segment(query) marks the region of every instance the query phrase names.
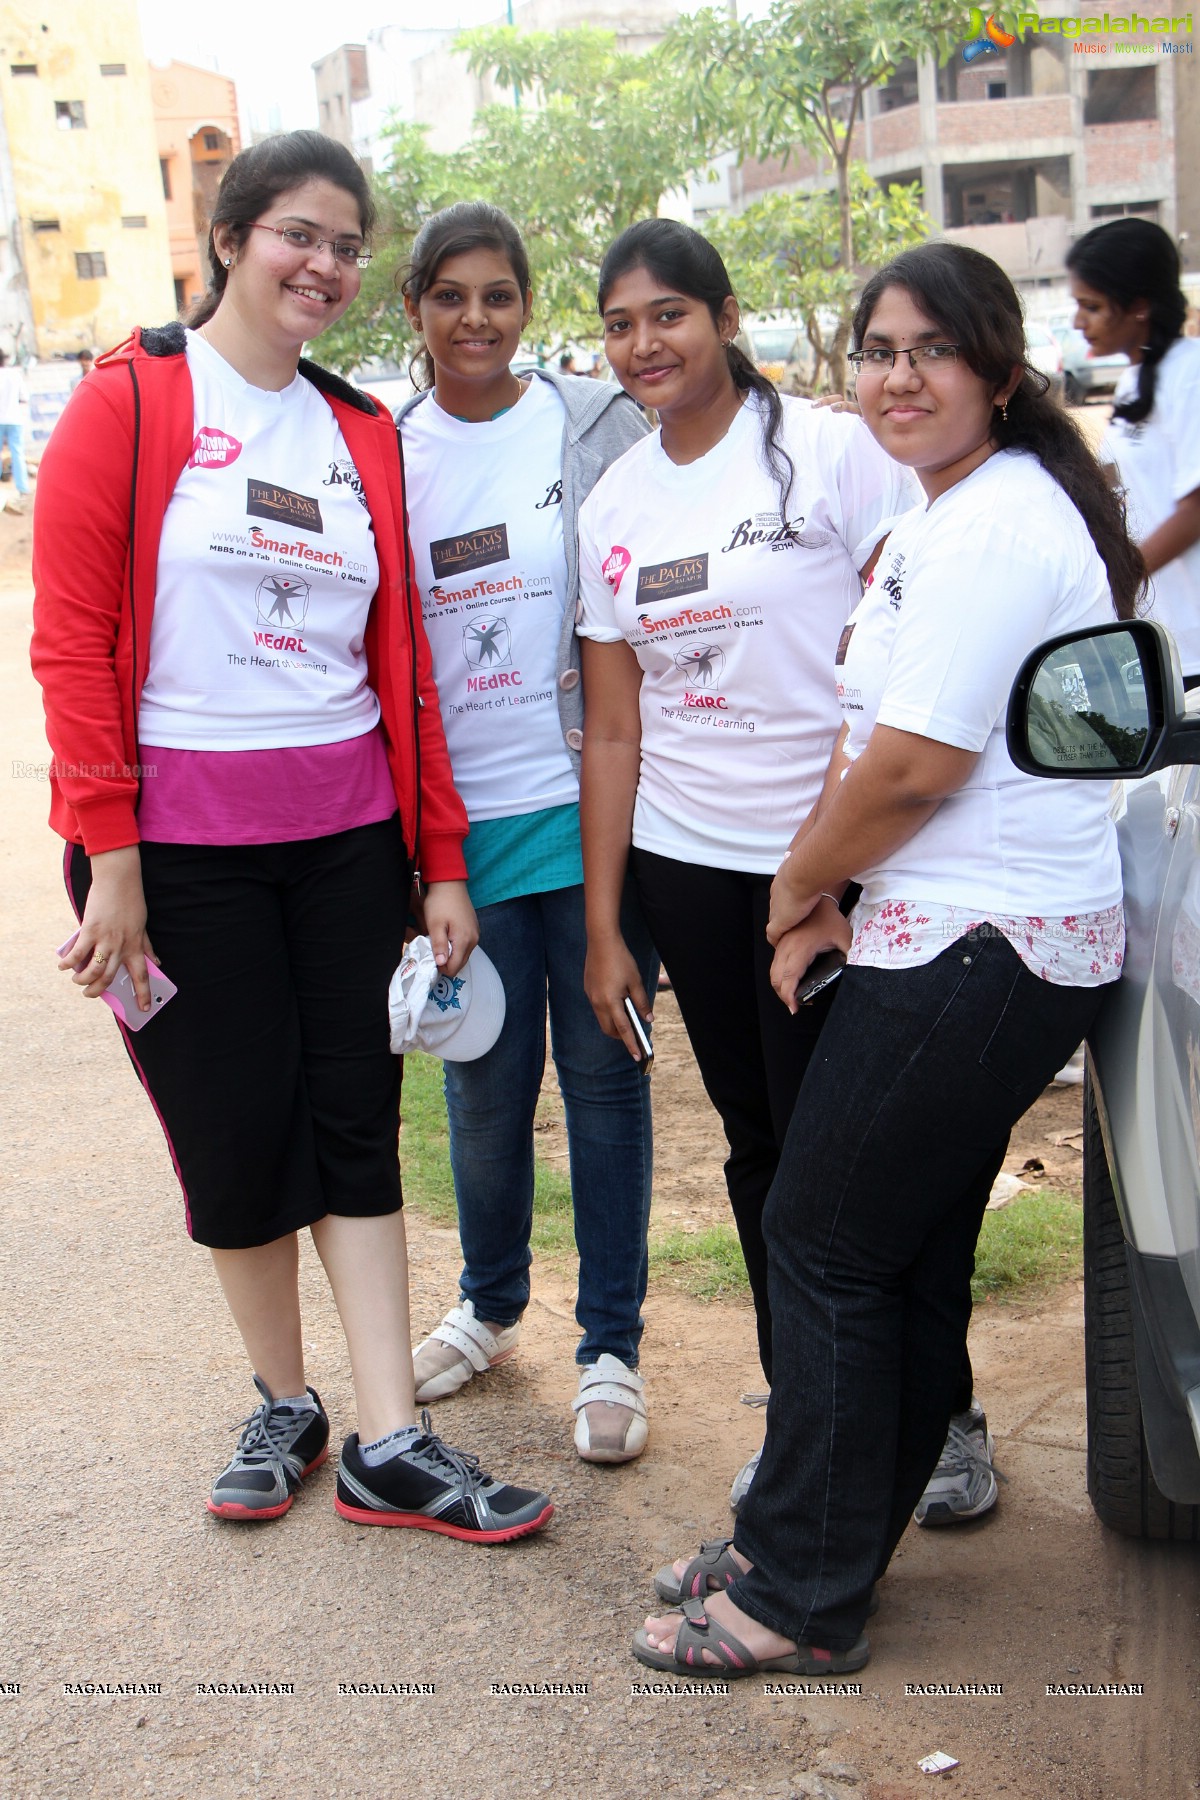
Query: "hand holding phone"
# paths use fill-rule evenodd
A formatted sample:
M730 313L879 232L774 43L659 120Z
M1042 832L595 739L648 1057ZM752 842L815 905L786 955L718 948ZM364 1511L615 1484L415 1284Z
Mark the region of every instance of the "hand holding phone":
M151 1006L149 1011L143 1012L139 1006L132 978L126 966L122 964L109 986L99 997L106 1003L125 1027L132 1032L140 1031L178 991L176 985L151 962L147 959L147 976L150 988ZM55 952L60 959L68 955L79 935L78 930Z
M623 1002L625 1011L639 1047L638 1067L643 1076L650 1076L654 1059L653 1047L644 1022L639 1015L631 997L626 995Z
M815 958L797 985L795 992L796 1006L811 1004L816 997L840 977L846 965L846 954L839 949L829 949Z

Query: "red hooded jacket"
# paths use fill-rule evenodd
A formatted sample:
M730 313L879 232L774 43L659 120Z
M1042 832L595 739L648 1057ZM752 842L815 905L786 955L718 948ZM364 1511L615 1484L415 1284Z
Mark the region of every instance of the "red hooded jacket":
M34 522L34 673L41 684L51 751L51 827L92 855L138 842L138 710L147 668L162 520L192 449L195 413L182 325L142 331L100 359L91 377L77 387L51 437L41 462ZM461 844L468 828L464 809L454 787L408 543L403 476L394 422L371 398L304 359L299 371L318 388L334 413L361 479L374 534L381 576L364 635L370 685L380 701L383 730L404 833L425 882L466 878Z

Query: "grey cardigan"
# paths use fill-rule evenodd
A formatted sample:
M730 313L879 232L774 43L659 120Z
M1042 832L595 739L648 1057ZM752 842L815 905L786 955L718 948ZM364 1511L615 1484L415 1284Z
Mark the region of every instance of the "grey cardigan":
M582 741L583 699L581 687L579 642L575 635L579 606L578 513L583 502L605 470L651 429L633 402L611 383L538 369L533 376L549 383L562 400L566 414L562 447L562 524L567 567L567 587L556 661L557 701L564 743L578 774ZM403 451L402 419L428 397L422 392L404 403L395 413Z

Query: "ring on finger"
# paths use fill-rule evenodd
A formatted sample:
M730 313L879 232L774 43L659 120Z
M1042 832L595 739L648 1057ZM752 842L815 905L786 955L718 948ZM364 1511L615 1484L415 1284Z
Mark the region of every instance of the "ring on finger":
M97 950L94 955L92 960L94 964L102 967L106 965L108 958L108 954Z

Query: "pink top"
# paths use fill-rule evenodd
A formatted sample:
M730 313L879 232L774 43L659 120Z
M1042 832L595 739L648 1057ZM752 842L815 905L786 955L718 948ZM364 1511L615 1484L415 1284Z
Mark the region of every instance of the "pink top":
M344 741L314 746L223 752L140 746L142 778L138 816L138 830L143 841L229 846L289 842L325 836L390 818L398 808L379 725L364 734Z

